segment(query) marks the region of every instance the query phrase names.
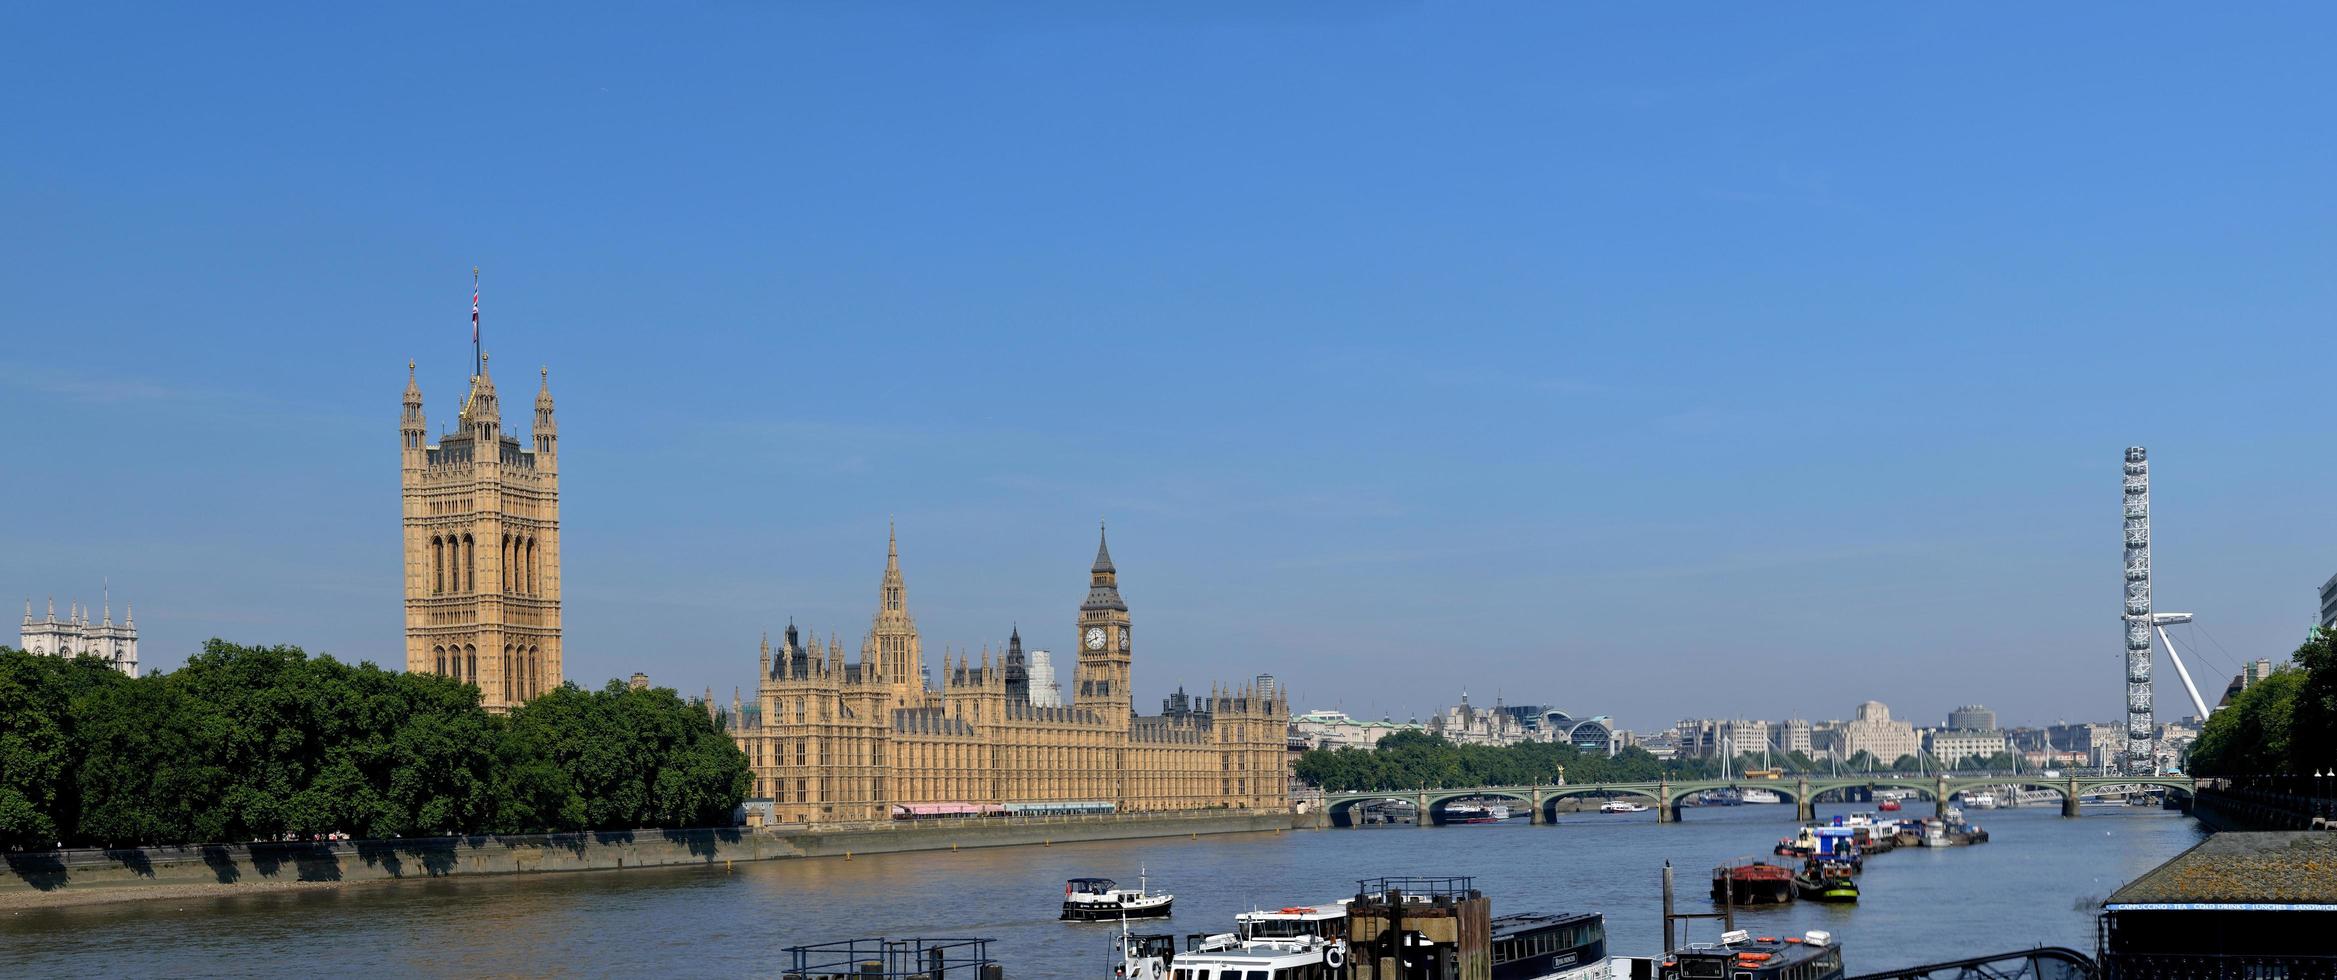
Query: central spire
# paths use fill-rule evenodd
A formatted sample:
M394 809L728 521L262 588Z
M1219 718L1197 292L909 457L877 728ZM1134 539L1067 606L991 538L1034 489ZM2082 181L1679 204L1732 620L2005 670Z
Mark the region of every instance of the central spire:
M1091 571L1091 587L1089 595L1080 608L1085 612L1108 610L1126 613L1127 608L1116 588L1116 570L1111 560L1102 524L1099 521L1099 546L1096 559Z

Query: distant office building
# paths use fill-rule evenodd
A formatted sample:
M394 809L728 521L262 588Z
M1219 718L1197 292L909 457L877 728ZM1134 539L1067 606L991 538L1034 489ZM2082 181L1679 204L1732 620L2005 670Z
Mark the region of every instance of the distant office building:
M1925 750L1938 764L1953 767L1967 758L1975 756L1986 758L2008 751L2008 742L2001 731L1949 728L1931 730L1925 733Z
M1949 713L1946 726L1948 729L1969 731L1992 731L1997 729L1995 712L1981 705L1967 705L1956 708Z
M2034 727L2017 727L2005 730L2005 734L2008 744L2014 752L2043 752L2050 748L2046 730Z
M1431 718L1428 727L1431 732L1459 744L1505 746L1531 740L1525 727L1499 703L1490 711L1472 706L1464 689L1458 704Z
M1271 700L1278 698L1282 695L1282 691L1275 676L1270 674L1260 674L1255 677L1253 688L1258 697Z
M2319 589L2320 607L2319 625L2325 629L2337 629L2337 576L2333 576Z
M1034 649L1029 652L1029 702L1035 707L1059 708L1064 706L1060 689L1051 660L1051 652L1041 649Z
M1860 706L1854 719L1845 724L1843 732L1843 755L1845 759L1864 751L1878 763L1887 765L1902 757L1916 754L1922 747L1922 741L1911 724L1891 720L1889 710L1883 702L1869 700Z
M1332 749L1347 748L1369 749L1389 735L1404 731L1425 731L1427 727L1416 723L1397 723L1390 720L1371 721L1354 719L1342 712L1327 710L1315 710L1289 719L1291 740L1308 748Z
M2242 671L2230 681L2218 703L2218 707L2226 706L2243 691L2271 675L2274 670L2273 662L2268 659L2260 658L2254 661L2243 663Z
M49 600L45 617L37 621L33 618L31 602L28 598L20 631L20 648L30 653L64 657L85 656L100 659L133 677L138 675L137 634L133 610L126 604L125 620L117 625L110 615L110 600L106 601L99 620L93 622L86 607L70 603L67 618L59 620L55 611L53 599Z
M1570 744L1582 751L1611 756L1622 747L1611 718L1602 715L1585 718L1577 718L1562 710L1553 708L1541 712L1537 725L1537 735L1540 740Z
M1809 721L1802 719L1788 719L1778 726L1776 747L1781 752L1789 753L1798 752L1806 756L1815 757L1815 743L1813 726Z
M1848 753L1844 750L1846 723L1838 720L1812 723L1810 732L1811 752L1813 759L1828 758L1839 760L1847 758Z
M2126 728L2122 725L2109 723L2061 723L2047 727L2047 735L2052 751L2059 756L2077 756L2080 763L2091 766L2105 765L2115 754L2124 750Z

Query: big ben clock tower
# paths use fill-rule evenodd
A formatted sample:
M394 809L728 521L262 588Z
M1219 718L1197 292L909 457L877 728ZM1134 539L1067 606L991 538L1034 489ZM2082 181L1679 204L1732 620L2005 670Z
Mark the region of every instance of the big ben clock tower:
M1078 657L1075 675L1077 706L1094 710L1103 721L1117 723L1129 717L1132 701L1129 685L1132 649L1129 615L1117 588L1116 573L1102 532L1099 527L1099 548L1091 573L1091 586L1078 620Z

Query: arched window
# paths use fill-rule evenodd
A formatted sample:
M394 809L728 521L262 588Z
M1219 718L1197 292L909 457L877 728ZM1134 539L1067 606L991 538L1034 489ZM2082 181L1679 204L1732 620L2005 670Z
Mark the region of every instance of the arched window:
M434 535L431 540L433 594L442 594L444 590L445 559L443 539Z
M538 576L538 571L535 540L531 536L526 542L526 565L528 577L528 593L532 595L541 594L540 580Z
M436 674L443 676L447 673L446 653L444 646L433 648Z
M502 685L501 692L506 703L517 699L517 679L514 647L507 644L502 657Z
M465 671L465 680L475 686L477 682L477 662L475 646L471 645L464 645Z
M527 661L529 697L532 698L542 693L543 674L541 668L540 649L535 646L530 646Z
M463 588L459 591L468 592L475 592L477 587L476 578L476 566L475 541L471 534L466 534L462 536L463 552Z

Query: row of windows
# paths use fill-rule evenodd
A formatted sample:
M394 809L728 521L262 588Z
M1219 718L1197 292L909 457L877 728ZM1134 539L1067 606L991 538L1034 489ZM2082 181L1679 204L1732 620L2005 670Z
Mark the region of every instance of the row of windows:
M476 544L471 534L432 536L430 544L432 556L432 594L472 593L477 591ZM542 595L542 579L536 542L533 537L505 534L501 546L502 568L500 590L506 594Z
M514 701L530 700L543 692L545 676L540 647L507 645L502 658L503 692L506 699ZM479 679L478 656L474 645L433 646L434 672L443 676L450 676L475 686ZM495 670L491 651L489 669Z

